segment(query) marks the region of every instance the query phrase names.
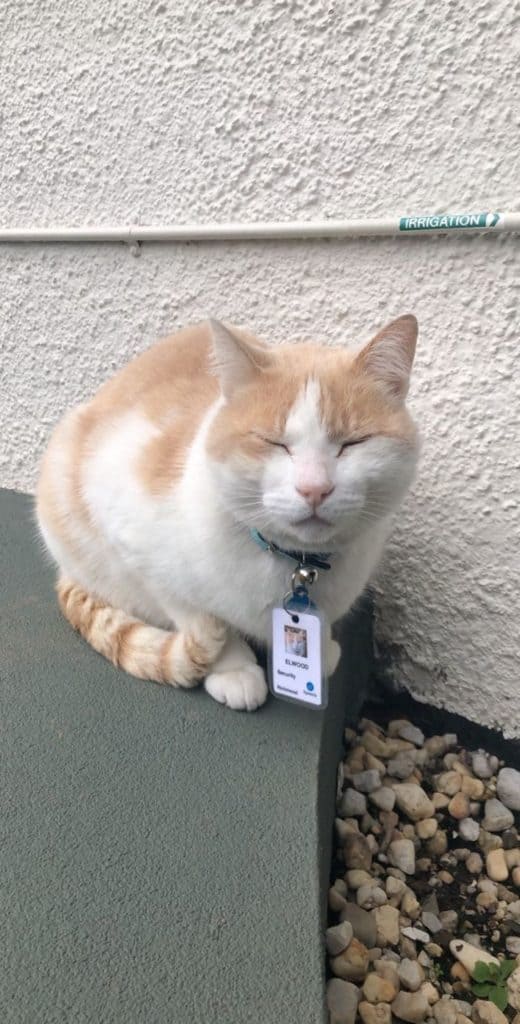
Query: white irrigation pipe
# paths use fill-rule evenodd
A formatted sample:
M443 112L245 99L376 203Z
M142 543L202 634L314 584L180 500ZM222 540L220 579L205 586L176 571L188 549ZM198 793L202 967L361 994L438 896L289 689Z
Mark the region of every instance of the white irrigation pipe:
M220 241L270 239L337 238L406 235L453 232L492 233L508 231L520 231L520 213L478 212L442 213L426 215L409 215L380 219L326 220L306 221L232 223L180 224L157 226L123 226L24 228L0 228L0 243L39 242L121 242Z

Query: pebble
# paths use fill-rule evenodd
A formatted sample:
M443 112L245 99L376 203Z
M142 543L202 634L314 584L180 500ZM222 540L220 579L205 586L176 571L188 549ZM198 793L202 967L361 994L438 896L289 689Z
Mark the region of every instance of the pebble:
M377 907L381 906L387 902L387 896L383 889L372 880L370 884L360 886L356 895L357 902L359 906L366 910L371 910Z
M401 962L398 969L398 976L402 987L409 991L417 991L421 986L425 979L424 972L420 965L417 961L405 957Z
M435 811L434 805L423 789L418 784L410 783L402 783L394 785L394 790L398 807L410 818L414 821L432 817Z
M503 849L490 850L486 857L486 870L490 879L499 882L507 880L509 872Z
M387 905L376 908L373 912L376 924L377 936L377 944L384 947L388 945L396 945L399 941L399 909Z
M478 842L480 847L485 854L489 853L492 850L498 849L503 847L503 842L501 836L489 832L481 827L481 829Z
M424 733L419 728L408 722L400 724L397 734L400 738L409 741L418 747L422 747L425 741Z
M386 979L392 982L397 994L399 987L398 964L391 961L386 958L390 955L397 955L392 952L387 950L385 953L385 959L379 958L374 963L374 968L377 974Z
M372 853L369 844L364 836L356 833L352 833L345 838L344 845L344 859L347 868L355 868L370 871L372 860Z
M509 1004L517 1010L520 1010L520 969L516 969L510 976L507 982Z
M402 913L413 920L416 920L420 913L420 905L412 891L408 890L403 895L400 908Z
M358 1011L363 1024L391 1024L392 1017L390 1005L384 1002L374 1005L366 1000L359 1003Z
M395 803L395 793L389 786L383 786L370 792L369 799L380 809L389 812L393 810Z
M345 878L349 889L357 890L363 885L373 883L373 876L363 869L350 869L346 874Z
M406 890L406 886L405 882L390 875L386 880L385 885L386 893L389 898L396 897L400 899Z
M326 931L326 946L328 953L332 956L336 956L346 949L353 937L353 929L350 922L345 921L337 925L329 927Z
M511 827L514 823L514 817L510 810L499 800L495 798L490 798L485 803L485 812L481 827L490 832L501 832Z
M404 1021L410 1024L422 1024L429 1012L430 1008L427 998L422 991L412 992L405 992L401 991L391 1005L392 1014Z
M364 794L352 788L347 788L343 794L340 805L340 813L345 817L359 817L365 814L367 810L366 798Z
M426 842L426 848L429 855L433 857L440 857L445 853L448 847L448 839L445 831L438 829L434 836Z
M330 909L335 912L340 912L347 904L345 897L341 894L335 886L329 887L328 896L328 904Z
M421 840L426 840L432 838L435 834L438 828L438 824L437 819L432 817L433 818L426 818L416 823L416 832Z
M505 854L507 864L509 868L520 865L520 849L516 848L507 850Z
M436 914L427 911L422 913L421 919L423 923L430 933L435 934L443 929L442 923L436 915Z
M426 998L431 1007L438 1001L440 997L438 991L432 983L427 981L421 985L421 990L426 997Z
M443 810L448 806L450 799L448 795L435 791L432 796L432 801L436 810Z
M369 965L368 949L354 937L351 940L347 948L337 956L330 958L330 966L334 975L348 981L355 982L361 982L365 980Z
M472 801L481 801L485 792L485 788L484 784L480 779L476 779L471 776L463 776L461 790Z
M480 832L480 827L477 821L469 817L464 817L459 824L459 833L464 840L470 842L475 842L478 840Z
M480 874L483 869L483 862L482 857L477 853L475 852L470 854L466 861L466 867L469 873L474 874Z
M380 773L375 769L368 769L361 772L355 773L352 778L352 781L355 788L362 793L366 793L368 794L381 787L381 782Z
M433 1006L433 1013L436 1023L437 1024L456 1024L457 1012L458 1012L454 1000L442 998Z
M437 791L451 797L460 791L462 786L462 777L459 772L451 771L447 771L438 776L435 780Z
M495 1004L488 1000L476 999L473 1005L472 1014L472 1018L475 1024L507 1024L507 1017Z
M348 921L352 926L354 937L364 944L369 949L376 947L376 940L377 932L375 920L371 914L354 903L349 902L344 904L344 906L340 913L340 918L341 922Z
M474 969L477 962L482 961L489 964L491 963L498 964L498 959L487 952L470 944L469 942L458 939L453 939L449 945L450 952L466 969L469 975L473 976Z
M442 924L443 928L449 931L453 931L457 928L458 922L458 915L457 911L453 910L447 910L439 912L439 917Z
M415 768L415 760L411 753L402 753L388 762L388 775L394 778L403 779L407 779L413 772Z
M330 1017L330 1024L355 1024L356 1014L360 997L360 993L357 987L353 984L338 978L334 978L328 981L326 991L326 999Z
M365 999L371 1003L391 1003L397 995L398 989L391 980L386 979L374 972L371 972L364 981L362 992Z
M405 927L401 929L401 934L406 937L414 941L419 941L425 943L429 941L430 937L429 933L426 931L417 927Z
M493 769L490 762L490 759L486 753L482 751L477 751L472 756L472 768L474 775L481 779L488 779L492 777L493 773Z
M498 772L497 785L497 795L505 806L511 810L517 811L520 810L520 772L512 768L503 768Z
M398 839L391 842L388 848L388 854L390 862L393 866L398 868L408 875L413 875L415 871L415 848L413 842L408 839Z
M469 801L468 797L462 792L457 792L450 800L448 807L448 811L451 816L457 820L461 820L468 817L470 812Z
M516 957L520 955L520 937L514 936L510 936L506 938L506 949Z

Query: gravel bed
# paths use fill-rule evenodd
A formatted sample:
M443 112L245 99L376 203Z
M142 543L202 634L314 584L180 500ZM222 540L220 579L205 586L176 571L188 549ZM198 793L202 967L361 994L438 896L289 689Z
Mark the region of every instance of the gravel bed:
M520 1024L520 773L494 752L461 746L455 732L428 736L409 718L396 717L382 724L363 717L356 730L345 730L346 754L338 769L337 815L335 823L335 853L329 897L329 920L326 935L327 961L327 1002L331 1024L391 1024L393 1019L413 1024ZM504 1004L502 1011L477 984L483 973L482 963L500 966L510 974L493 997Z

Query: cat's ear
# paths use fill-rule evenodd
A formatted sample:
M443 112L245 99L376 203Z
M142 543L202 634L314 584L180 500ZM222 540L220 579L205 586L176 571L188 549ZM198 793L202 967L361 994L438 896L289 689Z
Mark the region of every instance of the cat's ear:
M390 396L402 402L406 397L415 351L418 332L417 319L412 315L404 315L393 321L378 332L375 336L359 353L356 360L361 369L379 383Z
M255 340L247 340L232 328L215 319L210 319L214 353L213 364L221 385L222 391L226 398L230 397L237 389L247 384L267 367L269 359L268 350Z

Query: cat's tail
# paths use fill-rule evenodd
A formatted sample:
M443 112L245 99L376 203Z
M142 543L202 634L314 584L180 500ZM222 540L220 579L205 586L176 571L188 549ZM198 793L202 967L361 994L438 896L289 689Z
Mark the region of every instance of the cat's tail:
M148 625L107 604L64 576L59 577L56 588L61 611L70 623L94 649L118 666L136 677L175 686L190 687L197 685L205 676L221 652L226 638L226 625L211 615L200 615L194 619L188 631L170 631Z

